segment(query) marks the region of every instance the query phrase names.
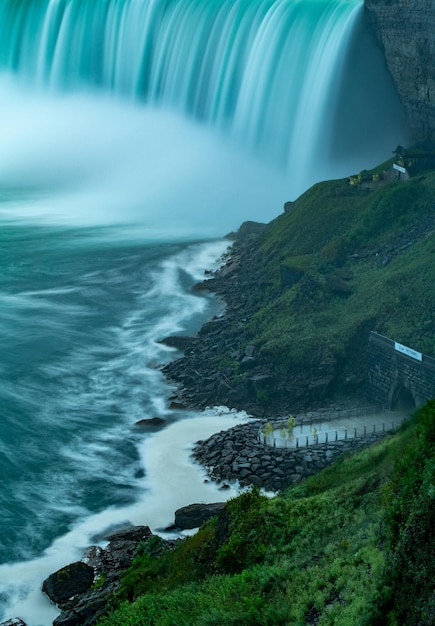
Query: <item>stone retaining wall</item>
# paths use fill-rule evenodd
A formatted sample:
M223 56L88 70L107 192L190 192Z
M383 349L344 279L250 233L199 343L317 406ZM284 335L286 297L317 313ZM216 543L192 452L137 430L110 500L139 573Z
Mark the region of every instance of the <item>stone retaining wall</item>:
M210 478L218 482L237 480L241 486L256 485L270 491L279 491L321 470L330 464L342 453L366 446L384 437L386 433L372 433L364 437L308 446L301 449L274 448L261 443L258 438L259 427L266 422L260 419L214 434L205 441L198 441L193 451L193 457L207 468Z
M417 408L435 396L435 359L423 354L419 355L421 360L417 360L395 349L396 342L375 332L371 332L367 353L368 385L368 395L372 401L385 404L393 411L398 403L398 397L401 391L406 390Z

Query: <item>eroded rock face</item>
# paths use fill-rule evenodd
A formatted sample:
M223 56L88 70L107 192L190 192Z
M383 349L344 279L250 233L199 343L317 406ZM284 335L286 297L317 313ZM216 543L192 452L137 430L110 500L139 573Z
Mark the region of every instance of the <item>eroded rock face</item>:
M435 4L433 0L365 0L366 11L385 54L386 62L408 115L409 121L418 138L435 136Z

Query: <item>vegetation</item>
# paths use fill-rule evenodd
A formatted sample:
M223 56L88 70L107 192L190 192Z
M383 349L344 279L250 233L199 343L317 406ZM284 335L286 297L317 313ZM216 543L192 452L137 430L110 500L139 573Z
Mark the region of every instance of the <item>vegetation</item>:
M272 499L267 498L255 489L228 502L225 516L211 521L194 536L182 542L174 552L160 555L151 548L143 550L126 576L111 615L100 620L99 626L195 626L266 625L403 626L428 626L435 623L434 499L435 495L435 401L431 401L394 435L371 447L352 455L343 456L332 466Z
M99 621L99 626L315 626L434 626L435 618L434 502L435 498L435 400L429 401L395 434L353 455L344 455L329 468L270 499L255 489L228 502L224 514L205 525L196 535L180 542L173 552L158 550L151 542L142 547L113 601L112 613ZM359 376L361 348L367 343L368 330L375 330L423 352L435 355L434 259L435 173L429 171L407 182L385 182L382 167L345 180L317 184L298 199L258 237L251 261L263 272L258 294L254 292L255 310L236 334L241 348L249 343L286 375L316 363L343 363L347 375ZM224 353L218 357L239 379L244 376L234 355ZM259 390L258 401L268 405L270 398ZM290 437L294 424L291 417L285 429ZM272 426L265 424L265 435Z
M373 182L374 173L379 175L379 169L364 173L361 184L352 187L346 180L330 181L317 184L295 201L290 210L273 221L259 239L256 259L263 275L262 294L249 321L238 333L241 344L255 344L257 351L285 373L289 374L320 363L346 363L353 376L362 380L360 352L354 349L367 343L369 330L374 330L429 355L435 355L435 312L433 294L435 279L435 239L433 233L435 222L435 172L431 171L407 181ZM283 278L283 268L291 278L286 282Z

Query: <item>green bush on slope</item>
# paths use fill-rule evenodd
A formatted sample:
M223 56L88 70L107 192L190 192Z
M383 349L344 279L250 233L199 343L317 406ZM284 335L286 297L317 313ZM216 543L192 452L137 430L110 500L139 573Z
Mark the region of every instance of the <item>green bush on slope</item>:
M394 474L386 489L387 501L387 516L391 537L391 555L389 561L389 582L393 589L392 598L392 613L397 619L397 623L409 626L429 626L435 624L435 399L420 410L418 426L415 445L409 448L397 464Z
M352 455L343 456L332 466L272 499L265 498L256 490L228 502L229 530L218 540L219 524L209 524L194 537L187 539L174 554L169 554L167 567L155 570L152 584L143 590L143 572L137 567L129 572L130 585L142 586L142 594L132 603L125 602L111 616L101 620L100 626L128 625L133 626L291 625L378 626L382 624L433 624L433 598L431 591L433 576L433 464L433 437L435 418L435 402L431 402L418 413L420 423L416 430L414 421L376 445ZM197 566L193 577L188 575L192 563L202 563L202 575ZM414 584L412 579L420 570L421 574ZM402 459L393 470L395 459ZM174 577L174 567L178 572L178 581ZM409 560L410 549L415 556ZM409 593L402 588L409 585Z

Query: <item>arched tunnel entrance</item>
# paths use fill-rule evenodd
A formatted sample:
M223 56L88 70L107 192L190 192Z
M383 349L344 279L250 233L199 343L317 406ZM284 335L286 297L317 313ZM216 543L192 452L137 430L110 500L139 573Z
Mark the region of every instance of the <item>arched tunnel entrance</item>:
M399 383L396 387L392 395L390 406L390 410L395 411L404 411L408 412L412 411L416 408L416 404L415 399L413 395L410 390L403 385L404 384Z

